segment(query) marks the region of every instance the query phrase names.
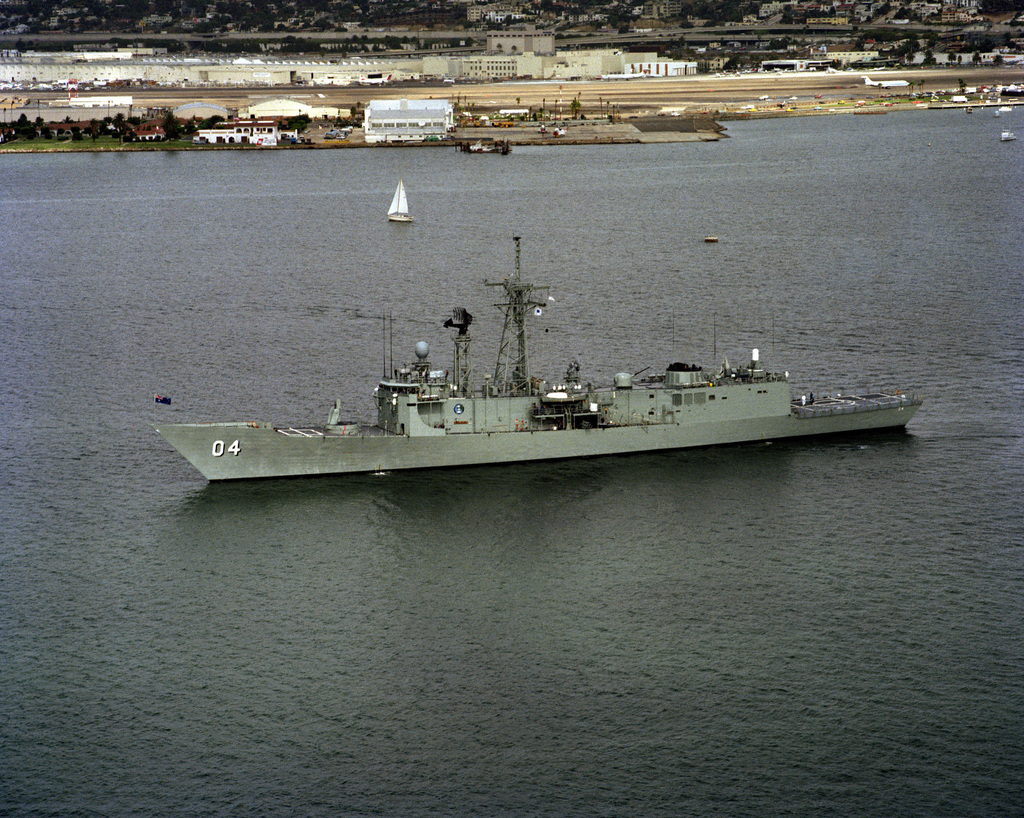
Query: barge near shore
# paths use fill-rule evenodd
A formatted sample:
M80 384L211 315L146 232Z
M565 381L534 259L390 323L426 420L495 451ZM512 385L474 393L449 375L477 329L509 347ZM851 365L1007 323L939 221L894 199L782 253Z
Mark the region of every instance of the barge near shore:
M582 383L577 362L571 363L561 381L550 383L531 376L527 346L527 314L546 304L538 299L545 288L522 281L518 236L514 272L499 282L487 282L503 291L505 320L496 366L480 385L473 383L470 352L472 315L458 307L444 325L453 331L454 355L451 371L432 367L426 342L415 344L416 361L392 370L374 389L377 417L375 426L342 422L340 401L336 401L324 426L286 428L263 422L155 424L156 430L210 481L391 471L588 457L782 439L905 427L923 401L898 391L793 400L787 374L763 370L756 348L748 364L733 369L726 361L714 375L695 364L673 363L663 373L642 378L620 371L606 387Z

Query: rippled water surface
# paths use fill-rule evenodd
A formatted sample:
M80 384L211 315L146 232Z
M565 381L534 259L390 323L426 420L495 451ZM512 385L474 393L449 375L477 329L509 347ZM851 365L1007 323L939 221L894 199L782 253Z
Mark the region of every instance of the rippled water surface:
M732 123L722 144L522 148L507 156L467 156L448 149L0 156L0 480L0 812L13 815L1017 815L1024 800L1024 445L1023 143L999 143L1000 119L935 112ZM477 370L494 360L501 320L481 282L511 269L513 233L523 237L523 270L557 299L532 326L535 370L557 378L574 357L592 381L677 360L745 359L754 345L802 391L889 385L927 397L907 433L434 473L208 485L151 430L158 419L322 422L336 396L350 417L370 420L370 393L383 365L382 312L394 315L394 357L403 359L422 338L446 361L450 343L441 323L456 303L473 311ZM415 224L393 226L383 217L398 177L406 181ZM172 407L154 405L154 392L173 395Z

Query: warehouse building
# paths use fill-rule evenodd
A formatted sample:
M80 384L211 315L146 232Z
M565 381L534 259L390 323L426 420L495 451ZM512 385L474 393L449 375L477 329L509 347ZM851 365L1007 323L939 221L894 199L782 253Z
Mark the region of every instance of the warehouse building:
M453 106L449 101L435 99L421 100L400 99L396 100L372 100L365 109L364 124L365 142L370 143L389 143L435 141L444 137L454 128Z
M342 115L342 111L335 106L311 105L301 100L290 97L272 97L251 102L249 106L240 109L239 115L257 119L270 117L287 118L305 115L312 120L321 119L332 119Z

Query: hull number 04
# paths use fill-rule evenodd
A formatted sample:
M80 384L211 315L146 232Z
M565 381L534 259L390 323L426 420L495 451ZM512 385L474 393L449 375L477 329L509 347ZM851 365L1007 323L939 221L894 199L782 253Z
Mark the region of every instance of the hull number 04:
M222 440L214 440L212 447L212 455L215 457L221 457L226 452L237 456L240 452L239 440L235 440L225 448L225 442Z

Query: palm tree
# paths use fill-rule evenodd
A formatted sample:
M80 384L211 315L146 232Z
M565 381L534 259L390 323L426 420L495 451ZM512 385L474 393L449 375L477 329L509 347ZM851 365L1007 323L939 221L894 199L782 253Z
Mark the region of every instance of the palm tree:
M113 119L113 124L119 138L119 142L123 144L123 139L128 126L126 119L123 113L118 113Z
M573 98L570 104L570 111L574 119L578 119L582 106L578 95Z
M180 135L180 125L172 110L168 112L161 124L164 130L167 140L173 140L178 139Z

